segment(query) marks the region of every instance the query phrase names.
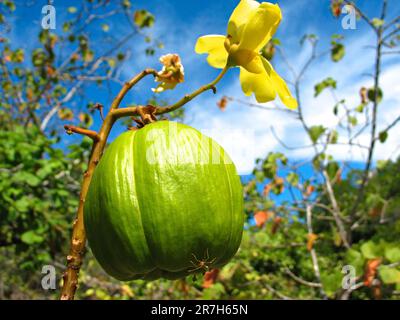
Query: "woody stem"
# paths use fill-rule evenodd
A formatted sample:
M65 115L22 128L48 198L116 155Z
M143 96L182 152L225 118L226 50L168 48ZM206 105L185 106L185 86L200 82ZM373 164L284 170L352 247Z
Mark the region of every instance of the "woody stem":
M155 114L163 114L171 112L181 107L202 93L206 91L211 90L216 94L216 90L215 86L223 77L230 67L226 66L225 66L220 73L213 81L208 84L201 87L195 91L190 94L185 95L184 97L174 104L173 104L169 106L161 107L157 107Z

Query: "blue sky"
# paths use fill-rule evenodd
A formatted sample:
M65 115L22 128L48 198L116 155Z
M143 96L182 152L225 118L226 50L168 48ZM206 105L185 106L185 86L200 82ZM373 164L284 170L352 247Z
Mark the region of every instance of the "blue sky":
M358 104L358 91L361 86L372 86L372 79L365 75L372 71L373 63L373 51L365 47L373 42L373 35L363 21L358 21L356 30L344 30L341 26L341 20L333 18L329 9L330 0L283 0L278 2L282 9L283 19L277 33L288 59L295 68L300 68L309 54L309 48L300 46L299 41L305 33L314 33L321 39L319 47L321 52L329 48L330 36L335 33L344 35L347 55L339 64L331 63L328 55L315 62L304 79L302 95L306 120L310 125L323 124L329 127L335 125L332 109L335 103L328 92L321 94L317 99L313 98L313 85L329 76L338 80L338 94L340 98L345 98L351 105ZM219 110L215 103L224 95L232 96L250 102L254 102L253 97L247 98L242 94L238 77L238 70L231 70L218 86L217 96L207 92L186 106L187 114L186 122L217 140L231 155L241 174L248 174L252 170L256 158L265 156L269 151L283 151L282 147L271 134L271 126L283 141L292 146L308 145L309 141L298 122L283 113L257 109L231 102L225 112ZM149 32L154 37L159 38L165 45L164 49L157 51L155 56L146 57L142 53L146 46L142 41L134 41L128 44L129 49L141 54L132 57L126 64L121 75L121 80L126 80L147 66L159 68L158 57L166 53L177 53L181 56L185 69L185 82L172 92L163 93L160 98L173 102L185 94L212 80L219 72L206 64L206 57L195 54L193 48L198 37L207 34L224 34L229 17L238 0L209 1L201 0L192 1L174 0L133 1L135 8L148 10L156 15L156 24ZM379 127L385 127L398 111L400 100L400 85L398 79L400 72L400 62L397 55L385 58L382 76L382 87L385 93L385 99L382 106L385 110L379 120ZM14 42L29 49L35 47L36 41L34 37L39 27L41 17L40 8L48 1L37 1L33 7L17 10L17 18L13 20L14 30L12 35ZM389 138L386 144L378 146L375 159L395 157L399 154L399 142L397 138L400 133L398 127ZM152 94L150 90L156 84L149 78L130 93L126 99L126 103L144 103ZM328 151L339 159L347 161L362 161L366 158L362 150L349 149L342 146L335 146ZM57 11L57 27L61 29L62 24L68 16L67 6L79 6L80 1L67 1L53 0ZM111 98L107 90L87 88L87 97L108 106ZM358 4L371 18L380 11L379 0L359 0ZM293 159L302 159L310 157L312 150L308 149L285 151ZM287 68L278 57L273 62L276 69L285 79L291 79ZM106 21L110 24L110 33L118 33L124 26L124 22L115 19ZM397 0L391 0L389 10L392 15L400 14L400 7ZM110 141L125 129L121 126L116 126L111 134ZM119 86L114 83L111 88L114 95L118 92ZM99 128L100 120L97 116L93 128ZM281 103L277 101L265 105L272 107ZM360 136L360 142L367 142L367 136Z

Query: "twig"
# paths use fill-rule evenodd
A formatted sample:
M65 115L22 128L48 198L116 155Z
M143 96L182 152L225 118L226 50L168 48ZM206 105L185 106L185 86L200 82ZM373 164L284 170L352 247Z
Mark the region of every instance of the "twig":
M185 104L189 102L200 94L206 91L211 90L216 94L216 90L215 86L222 78L230 67L226 66L215 79L215 80L208 84L203 86L190 94L185 95L184 97L174 104L169 106L161 107L157 107L155 114L158 115L168 113L173 111L181 107Z
M381 55L387 55L396 54L400 54L400 51L385 51L381 53L383 54Z
M88 136L90 138L95 142L97 142L99 139L100 138L97 132L83 128L78 127L70 125L64 125L64 128L68 134L76 133Z
M400 116L398 116L395 120L384 129L383 128L382 132L387 132L395 126L400 122ZM374 140L379 140L379 136L374 138L376 139Z
M331 211L337 225L341 239L346 248L350 248L350 246L348 240L347 232L346 231L342 220L340 216L340 209L337 202L332 186L329 176L326 170L324 168L323 173L323 175L325 179L325 183L327 192L331 202L333 210Z
M58 102L48 113L44 118L41 123L40 128L42 132L44 132L50 120L57 112L62 106L64 104L71 100L74 96L75 94L82 85L84 81L80 80L71 88L61 101ZM88 74L91 74L95 72L99 67L102 61L100 58L92 67Z
M368 179L369 173L371 168L372 162L376 141L375 136L376 138L377 124L378 98L379 83L381 68L382 39L383 32L383 28L382 26L377 29L377 43L375 63L374 82L374 87L375 95L373 103L371 130L371 138L367 160L367 162L363 174L362 179L356 200L350 212L350 216L354 216L357 211L359 205L364 196L365 189ZM384 20L386 12L386 7L387 3L385 0L382 11L381 19Z
M145 69L140 73L129 81L125 83L125 84L117 96L112 103L111 108L112 109L117 109L120 104L123 98L129 90L141 80L148 75L153 75L154 77L157 76L158 72L156 70L152 69Z
M310 251L310 255L311 255L314 273L317 280L317 282L321 284L320 291L321 295L325 298L327 298L327 297L322 285L318 260L316 252L314 248L313 247ZM308 204L306 207L306 212L307 212L306 216L308 232L309 235L313 234L312 219L312 206Z
M285 273L287 274L293 279L299 283L309 287L320 288L322 287L321 283L310 282L303 279L295 275L289 268L285 268Z
M104 117L103 109L104 109L102 104L98 103L97 102L94 106L94 109L97 109L99 111L100 115L101 118L104 123L105 118Z
M389 33L383 37L381 41L384 42L389 39L393 36L397 34L400 31L400 27L397 27L397 28L393 30Z
M281 108L277 106L275 106L271 107L258 104L249 102L248 101L244 101L240 99L233 97L226 96L227 100L232 101L234 101L244 105L248 106L252 108L256 108L264 110L279 111L280 111L293 114L297 113L294 110L286 108Z
M388 29L392 26L398 22L400 22L400 16L398 16L384 26L384 31Z
M340 298L340 300L348 300L350 297L352 292L364 286L364 283L362 282L360 282L356 284L348 289L344 291Z

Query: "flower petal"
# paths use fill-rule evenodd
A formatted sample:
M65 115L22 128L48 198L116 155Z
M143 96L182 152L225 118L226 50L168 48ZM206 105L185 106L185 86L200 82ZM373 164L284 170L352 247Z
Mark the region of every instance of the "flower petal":
M166 90L171 90L175 88L177 84L176 82L160 82L156 88L152 88L151 90L156 93L160 93Z
M269 76L272 81L275 90L278 94L282 103L286 105L288 108L292 109L296 109L298 106L297 100L293 97L286 83L278 74L274 69L268 60L267 60L263 58L262 59L266 72Z
M270 78L266 72L259 74L250 73L243 68L240 68L240 80L243 92L249 97L254 92L257 102L262 103L274 100L276 96L275 89Z
M241 35L240 39L239 48L244 49L250 50L258 52L263 47L267 44L274 34L282 18L281 10L278 5L275 5L267 2L263 2L257 9L252 12L248 19L248 22L245 26Z
M255 73L258 74L266 72L261 59L261 56L252 51L246 50L238 50L235 52L230 54L230 56L235 64L242 67L251 73Z
M207 62L212 66L216 68L224 68L227 62L228 54L224 46L224 42L227 37L220 35L209 35L198 38L195 48L195 52L199 54L208 53Z
M240 35L241 31L246 23L247 23L249 18L254 10L259 7L260 3L254 0L241 0L239 4L237 5L230 18L228 23L227 34L231 36L233 43L238 43L240 40Z

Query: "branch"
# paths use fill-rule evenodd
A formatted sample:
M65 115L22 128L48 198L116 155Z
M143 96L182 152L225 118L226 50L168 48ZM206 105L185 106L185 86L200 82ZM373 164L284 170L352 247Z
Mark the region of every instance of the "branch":
M158 74L157 70L151 69L145 69L140 73L127 82L125 84L119 93L113 101L111 105L111 109L117 109L119 106L122 100L130 89L135 85L141 80L148 75L153 75L155 78Z
M77 133L83 135L85 135L92 139L93 141L97 142L100 138L97 132L83 128L76 127L71 125L64 125L64 129L65 129L67 134Z
M340 215L340 209L337 202L332 186L329 176L326 170L324 168L323 173L323 175L325 179L325 183L328 195L332 205L333 210L331 211L337 225L341 239L346 248L350 248L350 245L349 245L347 233Z
M296 111L286 108L281 108L275 105L272 107L262 105L246 101L233 97L226 96L227 100L232 101L239 102L237 103L242 104L250 107L255 108L266 110L276 111L280 111L292 114L296 114Z
M228 70L229 68L230 67L226 66L225 67L220 73L212 82L208 84L203 86L197 90L190 94L185 95L184 97L174 104L169 106L161 107L157 107L155 114L159 115L171 112L181 107L202 93L206 91L211 90L216 94L216 90L215 86L222 78Z
M382 44L382 40L383 28L379 27L377 30L377 43L375 63L374 82L374 87L375 95L373 103L372 116L371 139L370 143L368 156L366 165L363 174L362 179L356 200L354 205L350 213L351 216L354 216L364 196L365 189L368 179L369 173L371 168L374 150L375 149L376 139L378 109L378 93L380 76L381 68ZM382 11L381 19L383 20L385 16L386 6L386 1L384 1L384 5Z
M340 298L340 300L347 300L349 299L352 292L364 286L364 284L363 282L359 282L350 288L344 291Z
M82 84L86 81L85 76L74 85L64 98L53 107L45 117L40 125L41 131L44 131L52 117L56 114L63 104L67 103L75 95L76 91L82 86ZM89 65L90 69L87 74L86 79L88 75L89 76L93 75L100 65L104 60L106 56L114 52L121 47L136 34L137 34L137 30L130 33L122 39L114 46L105 52L98 58ZM56 72L60 73L70 61L73 54L73 52L70 57L64 61L64 62ZM42 95L40 93L39 97Z
M400 117L399 115L396 119L383 130L381 131L383 132L387 132L395 126L400 122ZM379 136L374 138L376 139L374 140L379 140Z
M388 51L382 52L382 55L387 55L396 54L400 54L400 50L398 51Z
M82 85L84 81L80 80L74 85L64 97L64 98L55 105L48 113L44 118L40 126L41 131L44 132L50 120L57 112L61 107L64 104L71 100L74 96L77 91ZM88 73L89 75L94 73L99 67L102 61L101 59L98 59L96 63L94 64L93 65L91 69Z
M128 91L139 81L148 74L153 74L153 70L147 69L138 75L125 84L113 102L110 112L108 113L98 134L88 130L71 126L67 126L71 131L91 136L95 138L88 164L88 167L83 177L80 195L80 199L77 213L77 217L73 225L71 244L70 250L67 259L67 268L63 275L63 286L61 296L61 300L73 300L78 283L78 278L84 255L86 240L86 234L83 222L83 209L89 187L93 173L103 153L108 137L113 125L118 118L125 116L137 115L137 108L117 109L121 101Z
M293 300L293 299L283 294L272 287L264 281L263 284L266 289L274 294L278 297L283 300Z
M322 287L321 283L310 282L303 279L295 275L289 268L285 268L285 273L287 274L293 279L301 284L302 284L309 287L320 288Z
M398 27L397 28L393 30L389 33L383 37L381 41L384 42L389 39L393 36L400 31L400 26Z
M317 280L321 285L320 290L321 295L325 298L327 297L322 285L318 260L316 252L314 248L313 247L310 251L315 276ZM307 204L306 209L307 214L306 214L308 233L309 235L313 234L312 219L312 208L309 204L308 206Z
M400 22L400 16L398 16L391 21L385 26L384 27L383 29L384 31L388 29L392 26L398 22Z

